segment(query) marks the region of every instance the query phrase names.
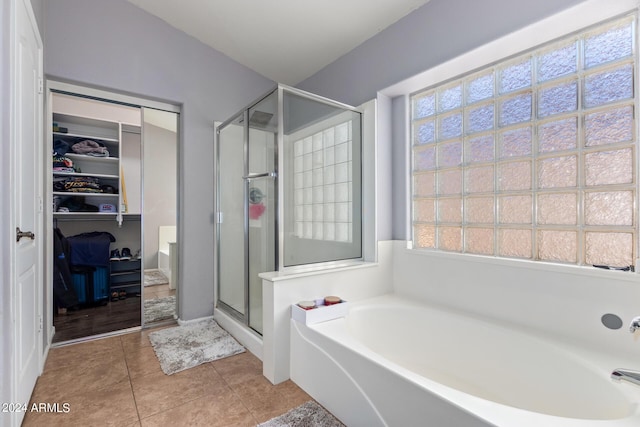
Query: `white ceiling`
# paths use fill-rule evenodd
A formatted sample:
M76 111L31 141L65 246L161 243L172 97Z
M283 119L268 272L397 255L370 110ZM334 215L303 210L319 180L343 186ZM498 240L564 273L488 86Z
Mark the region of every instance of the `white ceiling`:
M296 85L360 44L430 0L179 0L127 0L132 3L212 47L251 69L277 82L292 85Z

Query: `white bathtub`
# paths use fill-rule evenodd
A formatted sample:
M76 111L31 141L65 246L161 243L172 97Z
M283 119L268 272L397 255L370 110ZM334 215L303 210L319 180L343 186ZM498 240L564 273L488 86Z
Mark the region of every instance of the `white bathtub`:
M348 317L309 326L291 320L291 378L349 426L457 426L572 427L582 426L605 427L640 426L640 387L611 381L609 375L614 368L640 369L640 358L636 358L635 365L620 365L625 359L575 347L492 322L420 304L392 295L353 303Z
M170 289L175 290L177 282L177 254L176 231L176 226L158 226L158 268L168 279Z

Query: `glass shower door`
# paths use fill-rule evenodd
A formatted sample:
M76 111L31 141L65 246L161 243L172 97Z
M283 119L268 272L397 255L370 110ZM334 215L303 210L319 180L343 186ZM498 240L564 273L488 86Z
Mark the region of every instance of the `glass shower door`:
M245 264L245 205L243 196L245 191L244 168L245 163L244 144L244 113L235 117L230 123L220 130L218 138L218 196L218 278L219 282L218 293L218 301L230 308L235 317L243 319L246 313Z
M262 281L258 274L276 270L277 171L277 92L272 93L219 128L218 143L218 289L218 303L257 332L262 333Z
M249 133L247 154L248 172L246 176L247 185L248 243L248 271L249 313L248 323L250 327L262 334L262 281L258 274L276 270L276 239L277 199L276 195L277 133L277 93L274 92L249 110Z

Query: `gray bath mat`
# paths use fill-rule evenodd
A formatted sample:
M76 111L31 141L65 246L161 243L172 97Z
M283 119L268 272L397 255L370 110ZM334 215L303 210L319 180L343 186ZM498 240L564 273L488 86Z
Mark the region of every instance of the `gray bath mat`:
M175 312L176 301L175 296L171 296L167 297L157 298L146 300L144 302L144 319L145 323L149 323L169 319L173 319Z
M159 330L148 335L164 373L170 375L208 362L244 352L244 348L212 319L192 324Z
M144 286L152 286L159 285L168 284L168 279L161 270L156 269L144 270Z
M346 427L342 423L320 405L314 401L309 401L284 414L258 425L258 427Z

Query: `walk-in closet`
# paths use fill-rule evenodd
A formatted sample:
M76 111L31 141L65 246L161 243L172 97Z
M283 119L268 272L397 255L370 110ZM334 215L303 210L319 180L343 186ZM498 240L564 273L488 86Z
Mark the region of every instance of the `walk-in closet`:
M53 343L79 340L159 323L175 321L178 289L178 217L177 213L178 153L178 108L147 108L143 103L123 102L117 95L71 86L51 81L48 105L51 131L49 139L51 158L46 175L49 182L46 203L49 208L47 257L50 261L50 290L54 331Z

